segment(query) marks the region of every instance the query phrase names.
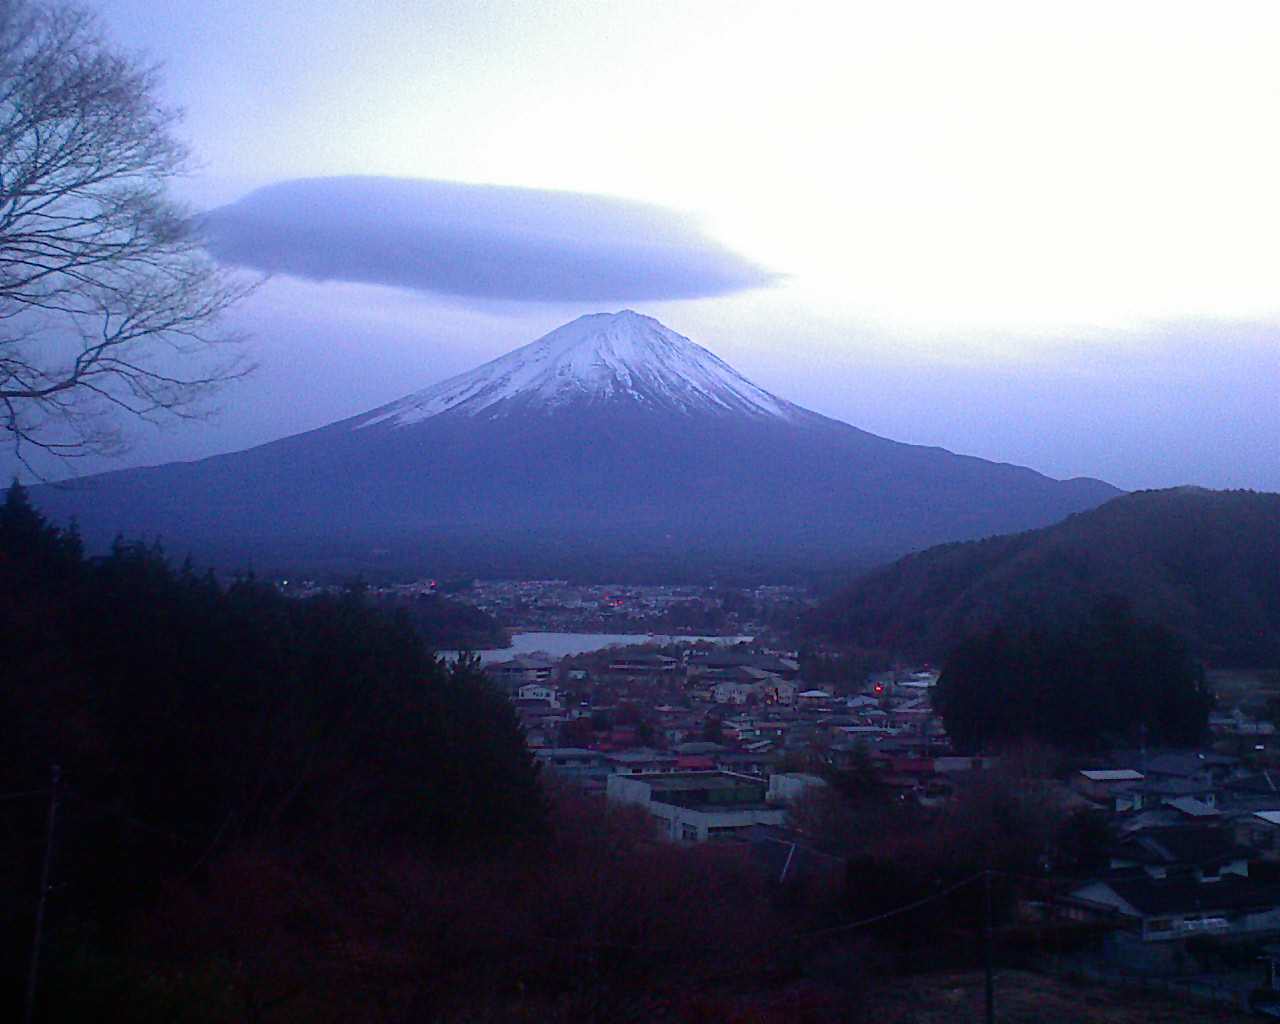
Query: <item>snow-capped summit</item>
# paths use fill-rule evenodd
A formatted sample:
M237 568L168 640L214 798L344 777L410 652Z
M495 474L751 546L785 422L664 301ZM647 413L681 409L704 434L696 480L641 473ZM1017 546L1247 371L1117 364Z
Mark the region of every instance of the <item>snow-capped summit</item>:
M734 571L789 574L838 564L867 566L918 547L1047 525L1118 493L1098 480L1053 481L1027 469L888 440L782 400L749 382L717 357L651 318L629 311L583 316L481 367L375 410L248 450L187 463L107 474L38 492L39 504L59 521L76 520L87 543L104 547L117 535L162 536L166 543L234 569L246 564L387 572L676 579Z
M714 354L648 316L627 310L585 315L524 346L479 367L387 405L357 420L356 429L380 423L403 427L452 410L471 416L499 417L532 408L548 410L573 405L628 401L656 409L686 413L735 413L794 422L811 414L753 385Z

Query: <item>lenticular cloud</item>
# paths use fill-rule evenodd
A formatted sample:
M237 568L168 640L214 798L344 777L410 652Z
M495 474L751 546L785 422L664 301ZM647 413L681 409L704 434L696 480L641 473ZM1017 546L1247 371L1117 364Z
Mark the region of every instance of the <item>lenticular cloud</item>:
M597 195L371 176L291 180L268 186L205 216L210 251L223 262L311 279L383 284L448 295L508 301L556 301L653 300L707 297L768 285L776 276L735 255L701 233L687 218L658 206Z

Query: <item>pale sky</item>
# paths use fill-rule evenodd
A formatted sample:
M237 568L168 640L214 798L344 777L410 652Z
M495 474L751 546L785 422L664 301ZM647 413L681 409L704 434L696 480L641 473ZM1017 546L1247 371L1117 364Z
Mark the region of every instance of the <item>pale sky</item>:
M146 0L97 0L112 38L165 64L165 93L188 111L183 131L203 165L185 191L201 207L234 202L257 187L300 178L367 175L591 193L665 207L739 260L780 277L721 294L610 303L444 296L412 282L314 281L279 272L236 314L262 367L256 378L226 394L218 421L139 438L130 462L197 457L320 425L428 385L528 341L581 313L632 305L696 340L774 393L885 436L1028 465L1054 476L1095 475L1128 489L1184 483L1280 490L1280 36L1280 6L1273 3L996 3L504 2L194 2L165 6Z

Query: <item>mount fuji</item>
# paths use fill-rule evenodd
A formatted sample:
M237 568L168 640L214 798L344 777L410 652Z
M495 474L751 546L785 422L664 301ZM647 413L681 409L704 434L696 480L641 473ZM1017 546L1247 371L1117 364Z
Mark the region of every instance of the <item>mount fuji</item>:
M632 405L652 411L683 416L740 414L752 417L767 416L789 421L813 415L773 396L744 378L712 353L650 318L626 309L620 313L585 315L536 341L469 372L400 400L361 419L360 426L383 422L406 426L455 409L471 416L505 417L522 410L546 413L578 406Z
M358 416L241 452L190 462L113 472L34 490L33 497L56 520L76 519L90 549L117 535L159 537L169 551L228 566L319 567L454 573L676 577L722 572L773 573L879 561L932 544L1044 526L1121 493L1097 479L1057 481L1025 468L887 440L780 399L747 380L712 353L649 317L628 311L587 315L478 368Z

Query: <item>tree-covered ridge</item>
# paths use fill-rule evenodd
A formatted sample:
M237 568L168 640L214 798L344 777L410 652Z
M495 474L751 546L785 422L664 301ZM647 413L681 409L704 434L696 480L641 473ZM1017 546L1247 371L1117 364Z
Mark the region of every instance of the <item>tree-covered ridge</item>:
M375 606L384 611L402 614L428 648L435 650L476 650L511 646L510 636L493 617L475 606L451 599L439 593L425 593L408 595L386 594L371 597Z
M1192 746L1204 739L1211 702L1202 667L1191 657L1185 645L1168 628L1140 621L1120 602L1107 602L1095 608L1084 622L1069 628L997 629L963 641L948 658L933 695L934 706L943 717L952 742L963 752L993 752L1029 740L1072 751L1089 751L1121 746Z
M770 900L761 869L746 849L709 844L694 851L659 842L646 813L541 784L509 706L467 665L449 671L425 651L410 622L369 609L359 594L295 601L248 579L226 588L186 567L173 568L153 548L121 543L102 560L85 560L76 535L45 524L15 486L0 510L0 835L0 1008L17 1020L31 951L42 855L52 853L35 1019L343 1024L389 1021L728 1019L715 1005L777 971L779 936L830 923L835 901L823 887L804 899ZM58 808L52 844L47 842L51 790ZM62 782L51 788L50 766L63 766Z
M1280 494L1178 488L1129 494L1044 529L978 541L940 546L905 558L867 576L817 610L807 625L815 636L938 659L964 639L1001 626L1018 629L1083 623L1100 601L1120 596L1141 618L1167 626L1188 639L1195 653L1213 665L1268 666L1280 662Z
M157 549L120 542L106 559L82 560L74 535L45 525L15 487L0 514L0 600L6 673L3 757L14 781L39 781L54 760L83 791L187 829L219 827L228 819L239 833L324 816L369 839L412 836L447 846L466 841L483 842L537 819L535 774L509 705L466 666L451 672L435 661L406 622L369 609L356 594L294 602L249 579L223 589L210 577L171 567ZM81 722L86 734L34 735L49 716ZM59 707L46 703L57 692Z
M544 807L537 775L512 710L471 665L448 670L428 652L407 622L369 609L357 595L297 601L249 579L223 589L212 577L169 565L156 549L121 542L102 559L85 560L76 535L45 524L16 484L0 509L0 792L47 790L51 765L61 765L63 811L57 839L56 878L65 900L57 933L91 936L91 948L111 948L116 930L135 924L168 885L188 883L225 858L264 848L307 859L338 848L353 856L391 856L398 850L447 859L501 849L540 830ZM4 885L3 934L10 993L26 963L34 875L43 846L44 804L39 800L7 805L0 854Z

